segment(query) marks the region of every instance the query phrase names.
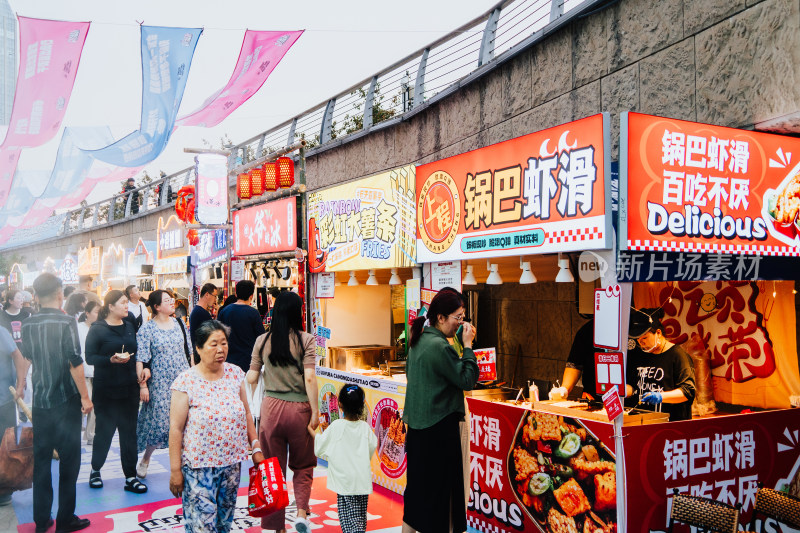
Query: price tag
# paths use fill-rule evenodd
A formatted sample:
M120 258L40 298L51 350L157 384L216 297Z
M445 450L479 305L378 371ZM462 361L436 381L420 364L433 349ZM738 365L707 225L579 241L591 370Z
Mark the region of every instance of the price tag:
M610 421L614 421L619 416L624 413L621 401L616 389L612 388L602 396L602 398L608 417Z

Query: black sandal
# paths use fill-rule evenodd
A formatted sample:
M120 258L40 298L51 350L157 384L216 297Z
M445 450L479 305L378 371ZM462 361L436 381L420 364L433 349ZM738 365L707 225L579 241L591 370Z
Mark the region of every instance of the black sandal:
M90 473L89 484L90 488L103 488L103 482L99 471L94 472L94 471Z
M147 492L148 487L144 484L138 479L134 478L133 480L125 483L124 490L138 494L142 494Z

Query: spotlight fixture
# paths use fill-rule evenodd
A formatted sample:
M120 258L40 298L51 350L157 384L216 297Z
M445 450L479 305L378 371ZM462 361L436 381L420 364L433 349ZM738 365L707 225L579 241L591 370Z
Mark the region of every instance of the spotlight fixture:
M556 277L555 281L561 283L573 283L575 280L573 275L570 270L569 265L569 259L563 257L559 251L558 257L558 261L559 271Z
M396 268L392 268L391 271L391 277L389 283L389 285L401 285L402 281L398 274L398 269Z
M499 268L498 264L492 264L487 261L487 269L489 272L486 282L487 285L500 285L503 283L502 279L499 274L498 270Z
M521 284L532 284L537 282L535 275L531 272L530 262L523 262L521 257L520 260L520 268L522 269L522 273L519 282Z
M474 275L473 270L475 268L471 265L466 265L466 274L463 279L462 282L463 285L477 285L477 281Z
M359 285L359 283L356 277L355 271L350 271L349 278L349 280L347 284L349 286L354 286Z
M375 275L375 270L371 269L369 271L368 270L369 276L366 282L366 285L378 285L378 283L377 279Z

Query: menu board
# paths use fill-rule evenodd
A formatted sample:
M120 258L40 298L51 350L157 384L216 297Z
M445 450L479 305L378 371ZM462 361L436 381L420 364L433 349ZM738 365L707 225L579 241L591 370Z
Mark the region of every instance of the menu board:
M611 189L606 184L610 171L608 148L609 116L600 114L417 167L417 189L416 226L418 263L610 248L611 242Z
M352 182L308 194L308 210L309 268L310 272L360 270L415 266L416 246L414 229L415 211L415 170L413 166L405 166Z
M792 154L800 154L800 139L772 134L742 130L633 113L623 113L621 118L620 161L620 248L641 251L700 252L704 253L800 256L800 163Z

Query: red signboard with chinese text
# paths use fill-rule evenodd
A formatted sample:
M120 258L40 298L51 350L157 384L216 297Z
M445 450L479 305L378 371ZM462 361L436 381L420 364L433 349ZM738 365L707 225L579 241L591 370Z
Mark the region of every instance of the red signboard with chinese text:
M270 202L233 212L233 247L234 255L239 256L294 250L297 246L296 207L296 197L291 197Z
M470 417L470 491L467 509L468 525L480 532L528 532L595 531L598 527L597 518L616 530L617 519L616 504L616 464L612 424L574 419L525 409L511 405L468 398Z
M740 519L745 531L795 531L794 529L776 528L774 520L756 530L751 522L758 481L767 487L787 491L796 496L800 493L800 410L779 410L645 426L627 426L623 428L627 479L627 524L632 531L657 532L666 530L668 515L668 497L676 487L682 492L709 498L729 504L742 503ZM689 527L676 525L675 532L689 532Z
M479 381L495 380L497 379L496 356L496 348L487 348L485 349L477 349L473 351L478 361L479 373Z
M428 262L609 248L611 240L610 189L606 187L606 177L610 175L608 149L609 117L599 113L590 117L417 167L416 177L417 203L417 262Z
M722 127L632 113L623 113L621 118L620 159L620 247L633 250L654 251L689 251L715 253L800 256L800 162L796 159L800 151L800 139L777 135Z

